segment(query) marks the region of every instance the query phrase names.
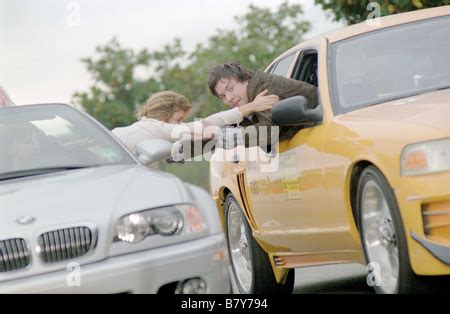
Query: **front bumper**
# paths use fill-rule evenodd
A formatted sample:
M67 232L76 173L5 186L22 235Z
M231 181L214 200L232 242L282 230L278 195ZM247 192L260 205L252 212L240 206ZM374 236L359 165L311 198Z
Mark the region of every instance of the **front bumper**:
M81 265L79 273L74 273L76 269L64 270L0 283L0 293L7 293L139 293L146 293L150 294L157 293L161 287L167 284L193 278L202 278L207 284L209 293L231 293L228 269L229 261L223 233L197 240L145 251L113 257L93 264Z
M396 196L401 213L408 244L409 255L412 268L417 275L446 275L450 274L450 238L446 227L439 229L439 236L433 236L426 230L427 222L423 214L425 207L429 204L445 203L450 202L450 173L443 173L430 175L413 177L404 177L401 181L399 188L395 189Z

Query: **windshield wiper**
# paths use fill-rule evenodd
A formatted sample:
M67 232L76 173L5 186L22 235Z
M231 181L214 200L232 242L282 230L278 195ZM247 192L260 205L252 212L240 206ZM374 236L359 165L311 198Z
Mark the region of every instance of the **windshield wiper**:
M10 172L0 174L0 181L13 179L25 177L38 175L55 172L59 172L63 171L81 169L95 167L93 166L60 166L58 167L49 167L32 169Z

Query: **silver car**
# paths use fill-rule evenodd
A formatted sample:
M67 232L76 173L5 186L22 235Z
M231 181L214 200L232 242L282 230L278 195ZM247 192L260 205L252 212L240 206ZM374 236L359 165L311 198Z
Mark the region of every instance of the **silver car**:
M58 104L0 107L0 293L230 293L229 266L227 250L217 211L209 194L195 186L184 183L174 176L153 170L145 166L111 135L109 131L85 113L66 105ZM140 150L144 161L153 162L166 157L164 145L155 141L155 145Z

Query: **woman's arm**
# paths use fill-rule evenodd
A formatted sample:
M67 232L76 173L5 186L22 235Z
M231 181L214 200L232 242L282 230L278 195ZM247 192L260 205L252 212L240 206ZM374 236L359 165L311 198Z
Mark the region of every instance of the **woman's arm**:
M211 137L215 133L217 128L221 128L227 125L239 124L243 119L243 117L256 112L260 112L270 110L274 104L278 102L279 98L275 95L266 95L267 91L266 89L256 97L254 101L236 108L231 109L214 114L200 120L188 123L172 124L159 121L155 123L153 119L153 127L158 129L161 138L169 139L173 142L189 137L204 138L206 139Z

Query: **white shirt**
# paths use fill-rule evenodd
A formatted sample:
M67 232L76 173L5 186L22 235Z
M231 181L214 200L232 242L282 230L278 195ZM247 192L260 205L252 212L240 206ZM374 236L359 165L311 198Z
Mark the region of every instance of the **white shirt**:
M166 123L152 118L143 117L138 121L129 126L116 128L112 130L112 133L134 153L137 145L142 141L153 138L159 138L174 142L178 141L183 134L197 134L201 136L204 126L214 126L223 127L227 125L242 123L243 117L241 112L237 107L229 110L223 111L212 115L208 117L194 122L177 124Z

